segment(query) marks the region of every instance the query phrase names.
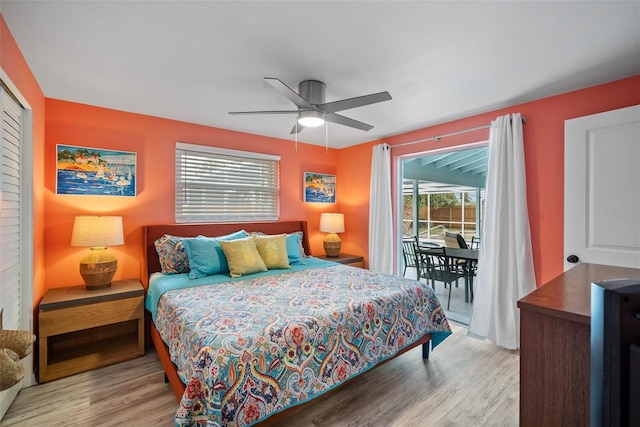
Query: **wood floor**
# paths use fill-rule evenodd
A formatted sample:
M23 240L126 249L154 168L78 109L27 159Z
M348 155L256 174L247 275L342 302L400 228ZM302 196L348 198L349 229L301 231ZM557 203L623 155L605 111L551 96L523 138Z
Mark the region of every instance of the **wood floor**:
M422 360L419 347L372 371L363 374L344 386L325 395L306 405L299 411L277 423L277 427L322 427L455 426L518 426L519 362L518 352L504 350L492 344L469 337L465 328L452 324L453 334L432 352L429 361ZM1 422L0 426L172 426L177 403L169 386L163 382L164 375L156 354L152 351L140 358L22 390Z

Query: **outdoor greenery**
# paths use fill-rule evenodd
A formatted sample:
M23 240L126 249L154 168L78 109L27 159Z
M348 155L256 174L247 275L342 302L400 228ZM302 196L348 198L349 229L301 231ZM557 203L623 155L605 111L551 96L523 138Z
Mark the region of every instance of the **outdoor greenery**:
M422 235L428 232L428 237L434 239L442 238L444 231L462 233L462 199L464 199L464 234L475 235L475 212L476 204L467 192L450 193L433 193L428 197L427 193L418 195L418 232ZM403 233L408 236L413 235L413 195L403 195ZM427 221L429 209L431 213L431 220ZM426 206L430 200L430 207Z
M430 202L431 208L460 206L462 205L461 201L456 194L461 194L464 196L465 206L468 207L470 206L475 207L475 202L472 202L469 193L464 192L462 193L442 193L430 194L430 200L427 194L422 194L418 195L418 207L419 209L427 206L428 199ZM411 208L413 201L413 195L403 195L403 206L409 205Z

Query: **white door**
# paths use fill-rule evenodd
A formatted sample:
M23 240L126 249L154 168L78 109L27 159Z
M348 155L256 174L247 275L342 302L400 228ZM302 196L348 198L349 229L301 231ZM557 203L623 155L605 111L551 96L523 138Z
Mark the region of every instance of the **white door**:
M565 121L565 173L564 240L565 272L577 262L581 262L640 268L640 105Z

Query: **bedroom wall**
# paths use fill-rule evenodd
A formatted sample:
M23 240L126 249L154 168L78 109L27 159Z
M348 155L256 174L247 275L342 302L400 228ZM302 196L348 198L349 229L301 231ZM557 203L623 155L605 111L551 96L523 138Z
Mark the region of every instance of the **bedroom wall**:
M122 214L125 222L125 246L111 248L121 262L116 278L139 277L140 226L146 223L173 223L173 202L166 189L173 189L173 143L182 141L282 155L282 186L281 219L307 219L309 223L313 253L322 253L322 234L317 231L320 211L340 211L345 213L346 231L342 236L344 252L368 256L369 181L372 147L379 142L371 142L340 150L330 149L328 154L322 147L300 144L295 154L292 141L274 139L142 115L111 110L47 98L46 111L45 202L46 206L45 241L47 288L81 283L76 264L84 249L69 247L73 216L83 213ZM486 124L502 113L519 112L528 118L524 130L528 193L534 260L538 285L545 283L563 271L563 142L564 120L640 103L640 75L632 78L506 108L388 138L383 141L392 145ZM137 198L55 196L55 144L65 144L138 151L140 179ZM309 205L302 202L302 174L305 170L338 174L338 201L336 205ZM399 158L446 147L458 146L487 139L487 130L444 139L439 142L429 142L392 149L393 171Z
M114 279L140 277L141 226L148 224L174 224L174 150L176 141L272 154L281 156L280 220L307 220L310 232L312 253L321 255L323 235L318 230L320 212L330 212L341 209L339 204L307 204L302 201L302 175L306 171L336 174L337 150L300 143L296 154L294 141L276 139L161 118L46 98L46 137L44 170L46 178L44 184L46 215L44 231L47 289L84 283L78 271L78 262L87 249L69 246L74 216L81 214L123 215L125 245L110 248L118 260L118 270ZM137 197L56 195L56 144L62 144L137 152ZM349 239L349 233L344 234L345 239Z
M381 141L392 145L428 138L432 136L488 124L499 115L519 112L529 120L523 127L525 147L528 204L537 284L540 286L563 272L564 172L564 120L640 104L640 76L629 78L532 102L519 104L447 123L388 138ZM350 192L353 197L350 201L340 200L342 207L350 212L350 216L345 220L354 225L347 250L355 250L366 257L368 253L368 231L366 221L368 217L370 163L373 143L340 150L338 157L338 176L343 180L356 183ZM396 174L396 166L401 158L435 150L463 145L488 139L488 130L443 139L438 142L431 141L392 149L392 177ZM388 256L393 256L391 248Z
M31 213L33 222L33 307L37 305L44 293L45 285L44 242L44 154L45 128L45 98L41 89L18 47L2 15L0 13L0 68L27 101L32 111L32 148L33 156L32 160L33 168L32 178L33 208Z

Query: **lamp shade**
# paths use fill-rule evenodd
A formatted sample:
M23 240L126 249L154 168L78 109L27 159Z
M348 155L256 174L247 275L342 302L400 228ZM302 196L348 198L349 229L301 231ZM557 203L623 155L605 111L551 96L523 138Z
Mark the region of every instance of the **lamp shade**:
M321 214L319 230L323 232L332 233L341 233L345 231L344 220L344 215L341 213L323 213Z
M122 216L75 216L71 242L71 246L96 247L114 246L124 244Z

